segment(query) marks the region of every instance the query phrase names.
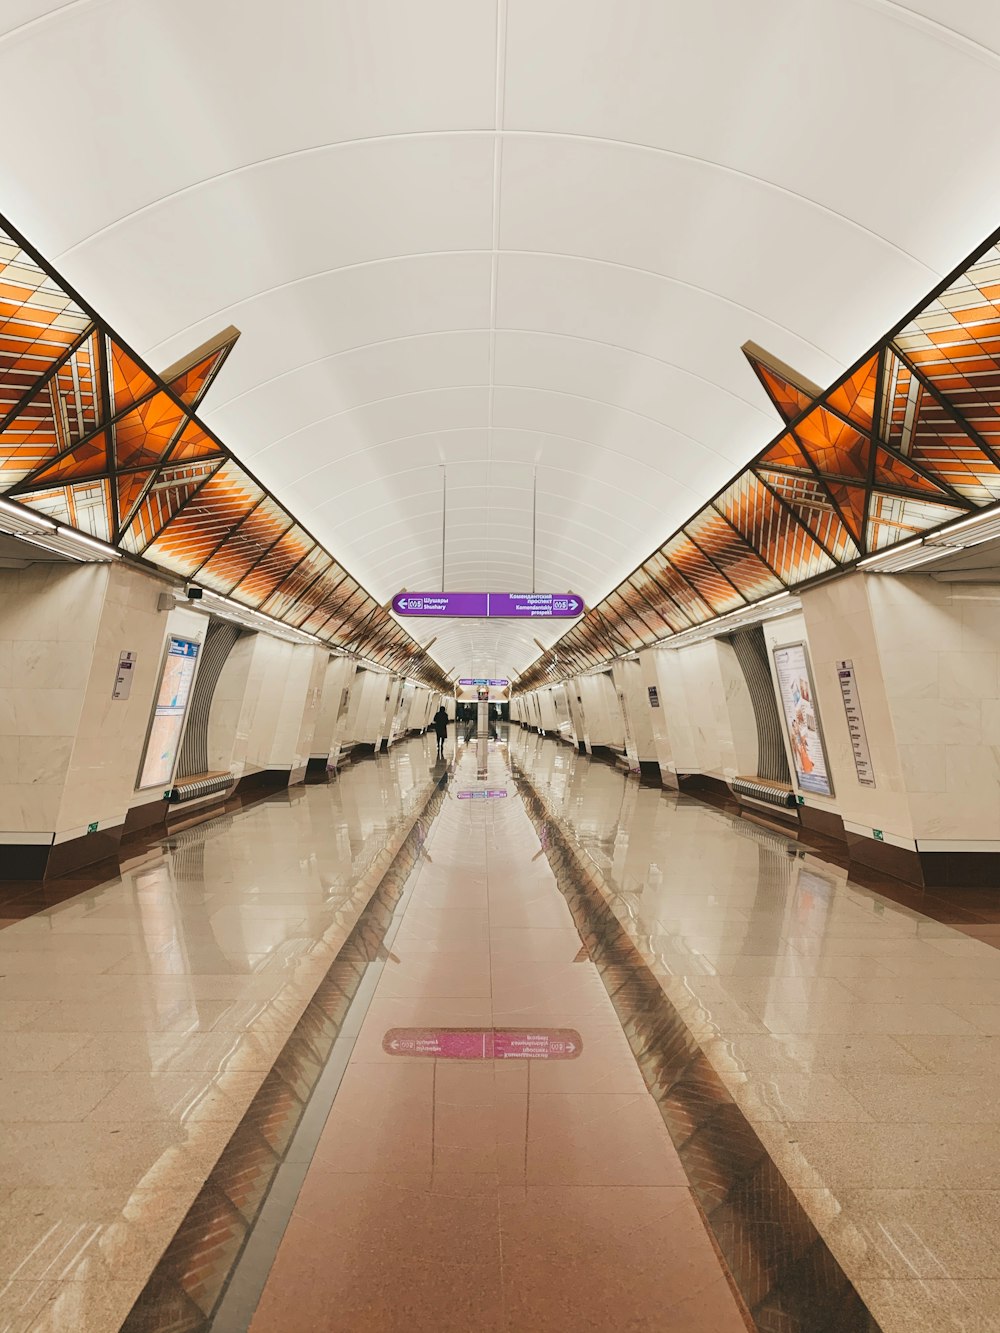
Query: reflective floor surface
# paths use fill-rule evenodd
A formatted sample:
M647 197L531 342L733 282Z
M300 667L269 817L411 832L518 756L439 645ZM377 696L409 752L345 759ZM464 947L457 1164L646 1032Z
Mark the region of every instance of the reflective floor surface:
M579 758L568 747L521 732L514 733L511 752L565 834L595 867L607 902L813 1222L886 1333L981 1333L1000 1329L1000 1035L1000 950L851 882L846 873L779 836L685 796L641 787L607 766Z
M253 1333L402 1333L406 1330L655 1330L659 1333L745 1333L745 1324L660 1114L641 1077L613 1006L583 943L507 771L504 748L490 746L487 770L480 780L473 747L461 752L379 980L252 1324Z
M1000 950L849 880L845 872L782 837L686 796L644 787L556 742L514 729L509 742L435 766L433 737L406 742L323 786L301 788L172 838L120 878L9 924L0 940L0 1333L133 1333L153 1329L310 1333L314 1330L576 1329L740 1333L750 1307L767 1333L982 1333L1000 1330L1000 1132ZM254 1290L245 1318L215 1300L235 1263L228 1293ZM294 1134L315 1121L308 1149Z
M402 743L388 756L350 768L333 786L299 787L236 815L176 835L122 877L7 926L0 934L0 1325L4 1333L86 1333L117 1330L363 908L397 846L433 788L433 745L421 740Z

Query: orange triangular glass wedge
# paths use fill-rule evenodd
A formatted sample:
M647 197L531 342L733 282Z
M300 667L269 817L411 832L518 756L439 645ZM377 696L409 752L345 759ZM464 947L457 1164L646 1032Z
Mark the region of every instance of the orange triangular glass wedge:
M879 446L876 451L874 484L899 488L917 494L943 498L946 494L941 487L919 473L897 454L887 448Z
M866 430L870 430L874 417L876 389L878 378L878 353L866 361L837 388L826 397L827 405Z
M839 510L844 521L858 546L863 549L867 490L862 486L839 483L830 483L829 487L830 493Z
M112 337L108 341L112 388L113 412L117 415L156 389L156 383L147 371L143 369L123 346Z

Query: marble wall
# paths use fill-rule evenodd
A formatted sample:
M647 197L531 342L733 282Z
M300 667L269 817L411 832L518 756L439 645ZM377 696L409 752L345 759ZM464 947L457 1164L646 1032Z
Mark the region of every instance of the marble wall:
M164 619L155 606L164 585L151 576L118 563L82 565L40 564L0 575L0 842L43 845L72 839L121 825L130 803L158 671ZM138 654L129 699L112 699L120 651Z
M838 804L848 828L869 836L876 827L887 840L922 851L1000 851L1000 592L995 585L939 582L927 574L886 576L858 574L811 591L802 597L837 787ZM875 789L858 786L836 676L837 659L853 659L876 784Z

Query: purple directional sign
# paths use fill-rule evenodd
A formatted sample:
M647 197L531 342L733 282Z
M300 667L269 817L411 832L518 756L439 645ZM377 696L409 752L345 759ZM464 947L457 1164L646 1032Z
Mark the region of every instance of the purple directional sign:
M582 614L584 609L583 599L576 594L566 593L559 594L553 593L489 593L489 617L494 618L574 618Z
M583 599L574 593L530 593L428 592L402 592L392 599L393 612L402 616L494 618L576 618L584 612Z
M471 617L488 617L489 594L476 592L404 592L392 597L392 609L396 614L406 616Z

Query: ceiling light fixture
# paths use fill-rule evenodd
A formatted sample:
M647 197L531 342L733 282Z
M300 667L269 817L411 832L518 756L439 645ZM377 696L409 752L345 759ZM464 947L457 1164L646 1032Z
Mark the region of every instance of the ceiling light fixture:
M122 559L122 553L109 544L86 534L81 533L70 527L56 524L56 534L60 540L65 540L82 545L97 552L107 559Z
M44 531L56 531L57 526L55 522L40 514L28 508L0 499L0 511L9 514L30 527L37 527Z

